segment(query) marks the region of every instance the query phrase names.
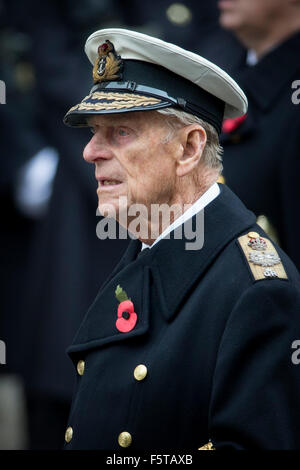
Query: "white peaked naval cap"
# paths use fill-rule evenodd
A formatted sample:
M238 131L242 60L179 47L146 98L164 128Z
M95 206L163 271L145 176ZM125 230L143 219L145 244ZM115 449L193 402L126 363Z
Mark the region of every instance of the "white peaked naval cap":
M82 102L70 109L63 120L66 124L72 126L87 126L86 119L91 114L106 114L135 111L144 111L169 107L175 107L197 116L210 123L220 132L223 119L241 116L247 112L247 99L244 93L235 81L223 70L203 57L167 42L138 32L116 28L98 30L89 36L85 45L85 51L93 67L93 76L94 84L88 96L84 98Z

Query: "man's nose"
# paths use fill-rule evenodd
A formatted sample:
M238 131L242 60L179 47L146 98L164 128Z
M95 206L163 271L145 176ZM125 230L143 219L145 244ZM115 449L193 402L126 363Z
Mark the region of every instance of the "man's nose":
M93 136L91 140L89 142L84 149L83 154L83 156L84 160L90 163L95 163L97 160L102 159L108 159L112 158L113 154L112 152L107 145L103 142L99 142L96 138L96 136Z

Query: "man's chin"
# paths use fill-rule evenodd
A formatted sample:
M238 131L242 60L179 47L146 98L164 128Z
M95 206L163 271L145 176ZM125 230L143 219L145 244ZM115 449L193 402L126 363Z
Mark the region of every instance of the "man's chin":
M99 201L98 204L98 210L99 212L103 217L112 218L118 221L120 220L120 218L126 221L127 221L128 213L127 198L120 198L120 200L116 202L109 202ZM122 200L125 199L124 201Z
M240 26L239 21L239 19L234 14L226 12L222 12L219 17L219 24L225 29L234 31Z
M98 210L101 216L102 215L104 217L112 218L116 219L118 213L118 209L114 204L101 202L101 204L99 201L98 206Z

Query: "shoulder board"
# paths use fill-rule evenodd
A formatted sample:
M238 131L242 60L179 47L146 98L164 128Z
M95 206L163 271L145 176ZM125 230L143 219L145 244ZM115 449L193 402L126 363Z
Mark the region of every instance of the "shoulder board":
M239 244L249 264L250 269L255 280L270 279L287 279L287 275L283 265L279 256L271 241L266 238L261 237L257 232L250 232L249 233L238 238Z

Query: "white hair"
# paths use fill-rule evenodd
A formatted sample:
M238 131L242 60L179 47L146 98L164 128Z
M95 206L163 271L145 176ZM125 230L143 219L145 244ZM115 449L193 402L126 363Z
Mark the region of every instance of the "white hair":
M220 174L223 168L222 161L223 148L220 146L218 133L215 128L210 124L196 116L186 112L169 107L171 108L157 109L156 111L161 114L167 116L166 123L171 128L172 132L180 127L190 125L195 123L201 125L205 130L207 137L207 141L203 153L202 160L209 168L218 169ZM169 135L167 139L171 136Z

